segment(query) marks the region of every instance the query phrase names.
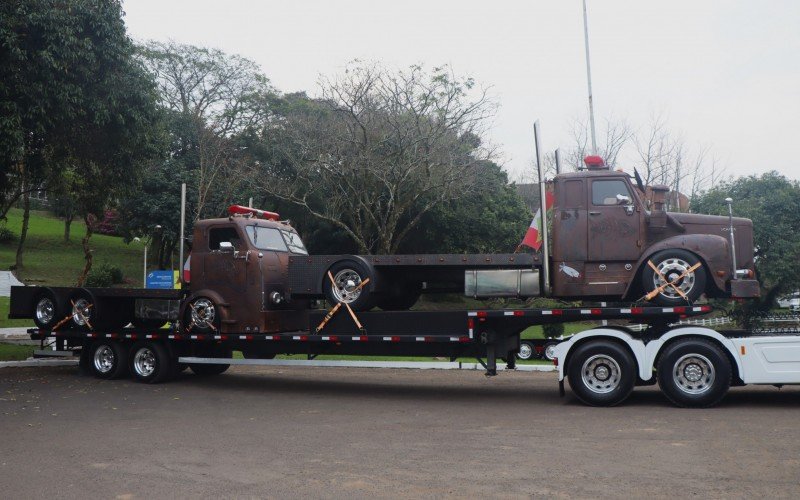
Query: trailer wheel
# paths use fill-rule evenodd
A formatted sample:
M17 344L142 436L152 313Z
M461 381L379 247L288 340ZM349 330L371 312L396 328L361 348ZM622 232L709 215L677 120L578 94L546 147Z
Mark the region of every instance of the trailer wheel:
M92 344L88 351L89 353L89 368L91 372L95 377L103 379L114 379L127 375L128 370L127 363L127 350L123 344L119 342L101 340Z
M205 297L199 297L192 300L187 307L184 319L187 330L196 331L200 333L211 333L218 332L220 323L219 311L217 306L212 299Z
M548 342L544 344L542 352L542 358L552 362L555 358L555 349L558 344L557 342Z
M69 303L71 318L69 323L76 329L85 331L99 328L96 320L99 316L97 308L97 302L92 294L86 290L81 289L74 292L70 298Z
M402 311L410 309L420 298L422 291L421 283L417 282L409 282L407 283L400 283L396 286L391 288L386 295L381 296L378 300L378 306L385 311Z
M351 308L357 311L364 311L370 309L373 305L372 289L374 291L374 277L364 265L355 261L347 260L334 263L329 270L333 278L333 285L326 273L323 278L323 290L328 302L332 305L339 303L349 304ZM358 289L358 286L369 277L371 282Z
M164 346L157 342L138 342L130 349L129 362L130 371L137 381L150 384L157 383L167 380L172 373L173 369L174 361Z
M705 339L683 339L669 345L661 355L657 367L657 376L660 388L666 397L678 407L708 407L717 404L726 394L731 384L732 370L730 361L717 345Z
M674 287L668 286L652 300L657 304L664 306L675 306L684 305L688 302L693 303L704 293L706 286L706 269L700 267L677 281L674 285L686 296L685 300ZM698 257L692 253L681 249L670 249L659 252L650 258L654 265L669 282L675 280L691 267L699 262ZM641 273L642 287L646 293L666 283L654 270L645 264Z
M524 341L520 342L520 348L517 354L517 358L521 360L528 360L532 358L535 352L535 351L531 343Z
M36 326L42 329L50 329L62 319L64 314L63 305L56 294L47 287L39 293L34 302L34 310L33 319Z
M569 360L568 375L570 387L579 399L586 404L594 406L614 406L624 401L630 394L634 387L636 379L636 368L634 359L628 351L620 345L614 342L601 340L586 343L579 346Z

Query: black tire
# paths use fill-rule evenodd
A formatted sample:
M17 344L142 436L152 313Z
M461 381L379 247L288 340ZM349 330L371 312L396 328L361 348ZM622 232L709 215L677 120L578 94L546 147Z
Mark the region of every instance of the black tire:
M100 340L95 342L89 347L88 368L91 374L97 378L104 379L113 379L122 377L128 375L128 353L125 345L119 342L108 340Z
M694 338L680 339L667 346L661 354L657 366L657 375L659 386L666 397L678 407L709 407L717 404L726 394L731 384L732 374L732 367L729 359L719 346L709 340Z
M326 298L332 306L340 302L348 303L354 311L365 311L371 309L374 304L373 292L375 276L361 263L351 260L344 260L335 263L328 269L338 285L334 287L326 272L323 278L322 288ZM369 277L370 281L355 293L351 291L356 287Z
M220 323L220 312L219 307L211 298L205 297L195 297L187 306L184 315L184 323L186 330L203 334L219 333Z
M204 364L189 364L189 368L198 376L209 376L220 375L229 369L230 364ZM232 350L225 348L215 348L210 350L206 353L199 353L199 355L203 357L226 358L232 358Z
M521 341L520 345L520 349L517 354L517 358L521 360L529 360L536 356L536 352L534 346L529 342L525 341Z
M707 280L707 270L702 266L680 280L675 284L687 296L686 300L671 286L666 287L662 292L652 299L656 304L663 306L677 306L684 305L695 302L705 292ZM660 270L662 274L669 282L681 275L683 271L700 262L698 257L694 254L685 250L677 249L671 249L658 252L649 259ZM659 285L664 283L651 267L645 263L641 275L641 285L645 293L652 291Z
M422 291L421 285L418 281L413 283L403 283L392 289L385 295L378 299L378 306L385 311L402 311L410 309L420 298Z
M570 387L577 397L586 405L610 407L621 403L629 396L633 389L636 381L636 367L634 359L627 349L615 342L604 340L597 340L581 344L570 357L567 369Z
M541 356L542 359L549 361L553 361L555 357L553 350L558 344L558 342L546 342L543 346Z
M37 295L34 301L33 314L33 318L35 325L39 328L49 330L58 323L65 317L66 313L64 309L63 301L49 288L45 288Z
M157 342L138 342L131 347L129 355L129 369L135 380L144 383L153 384L165 381L173 375L174 368L177 363L170 355L165 346Z

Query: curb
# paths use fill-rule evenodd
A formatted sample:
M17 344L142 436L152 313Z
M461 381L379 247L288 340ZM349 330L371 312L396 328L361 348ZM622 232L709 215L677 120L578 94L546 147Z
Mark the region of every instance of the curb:
M79 364L77 359L27 359L29 360L17 361L8 361L0 362L0 368L23 367L59 366L70 366Z

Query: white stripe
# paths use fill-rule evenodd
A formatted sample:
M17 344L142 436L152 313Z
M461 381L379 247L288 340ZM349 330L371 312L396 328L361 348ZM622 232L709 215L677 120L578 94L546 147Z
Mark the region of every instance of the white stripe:
M456 342L459 341L459 337L450 337L450 341Z
M694 306L693 311L698 312L702 311L702 307L695 307Z
M425 341L425 337L416 337L416 341L420 341L423 342Z
M468 316L472 317L477 316L477 312L468 312Z
M192 335L191 338L192 339L197 339L197 336L196 335ZM147 337L150 338L150 336Z
M292 339L295 340L300 340L300 336L293 336Z
M360 339L360 337L356 336L352 337L352 340L355 341L359 341Z
M668 308L662 308L662 312L667 313L669 313L674 312L674 308L670 308L672 307Z
M151 339L155 336L151 335L147 334L149 335L146 335L147 340L148 339ZM196 338L195 336L194 338Z
M632 309L621 309L621 313L626 314L630 314L632 313Z
M542 315L551 315L553 314L551 310L543 310L542 313Z
M219 339L217 340L221 339L221 336L219 336L215 335L214 338L215 339Z
M247 336L243 335L241 335L238 337L242 340L246 340Z
M506 316L512 316L514 315L514 311L505 311L504 314Z
M473 329L469 329L468 332L470 338L473 338Z
M327 336L323 336L322 338L321 336L321 340L329 340L331 339Z
M579 312L581 312L581 314L591 314L591 310L583 309Z
M382 337L383 341L390 341L393 339L390 337Z
M168 337L169 339L173 339L176 337L173 335L169 335Z

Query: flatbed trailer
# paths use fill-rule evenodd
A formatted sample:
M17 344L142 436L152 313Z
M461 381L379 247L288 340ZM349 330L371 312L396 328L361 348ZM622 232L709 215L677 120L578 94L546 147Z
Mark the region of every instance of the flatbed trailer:
M399 356L442 356L450 358L473 357L486 367L486 375L497 375L497 360L505 362L508 368L515 368L515 359L520 347L520 333L531 326L558 323L609 320L621 320L648 324L650 333L670 330L668 325L684 317L708 314L712 307L703 305L679 307L598 307L485 310L367 312L358 314L357 320L344 312L329 317L325 310L308 310L305 330L278 332L201 333L177 327L157 329L128 328L104 329L29 330L32 339L39 339L43 344L55 342L59 349L80 353L82 367L100 378L115 378L130 374L140 382L153 383L166 381L179 370L188 366L196 373L205 375L222 373L233 363L232 351L241 351L251 364L283 354L305 354L310 358L326 354Z

